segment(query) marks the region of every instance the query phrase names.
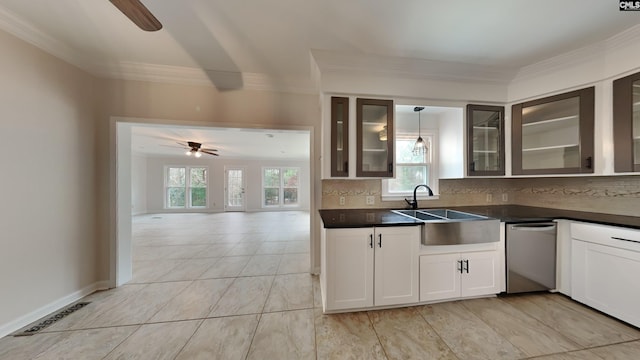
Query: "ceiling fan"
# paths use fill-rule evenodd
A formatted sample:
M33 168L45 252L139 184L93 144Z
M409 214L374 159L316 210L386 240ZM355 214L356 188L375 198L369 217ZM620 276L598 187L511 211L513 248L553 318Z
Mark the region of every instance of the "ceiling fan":
M202 153L216 156L220 156L215 152L219 151L215 149L203 148L201 143L199 143L190 141L188 142L177 142L179 145L183 146L188 149L187 150L186 155L195 155L193 156L198 157L202 156Z
M162 24L157 19L140 0L109 0L115 6L134 23L143 30L148 31L157 31L162 29Z

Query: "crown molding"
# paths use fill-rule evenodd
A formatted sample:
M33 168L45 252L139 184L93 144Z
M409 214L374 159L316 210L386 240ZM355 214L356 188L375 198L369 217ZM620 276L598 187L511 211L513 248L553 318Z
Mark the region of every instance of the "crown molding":
M640 25L636 25L607 39L576 49L530 65L522 67L513 80L518 81L541 76L556 72L565 69L572 68L585 63L597 61L604 62L611 51L637 44L640 37Z
M121 62L114 64L104 65L94 69L94 73L100 77L124 80L168 83L201 86L216 86L220 91L239 89L259 91L268 91L313 94L318 94L318 88L311 79L299 78L277 78L261 73L204 70L198 68L128 62Z
M492 84L508 84L517 72L517 68L493 66L456 62L409 58L375 56L371 55L347 54L321 50L312 50L311 53L316 63L320 73L375 75L389 77L412 79L437 80L487 83Z
M632 44L637 44L640 37L640 24L632 27L628 29L613 36L605 41L606 48L610 50L628 46Z
M34 46L62 60L91 73L89 62L81 56L71 47L65 43L58 40L42 31L13 13L0 6L0 29L5 31Z

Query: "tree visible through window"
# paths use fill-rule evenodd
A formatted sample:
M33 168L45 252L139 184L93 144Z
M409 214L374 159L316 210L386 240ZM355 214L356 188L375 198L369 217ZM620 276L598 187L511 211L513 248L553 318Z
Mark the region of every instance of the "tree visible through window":
M190 168L190 203L191 207L207 207L207 173L205 168Z
M288 206L298 205L299 179L299 168L263 168L263 207Z
M179 168L169 167L167 173L167 207L171 208L180 207L186 207L186 183L185 168Z
M298 173L299 173L298 169L290 168L283 170L283 199L285 205L298 205L298 190L299 184Z
M169 166L166 172L166 208L198 208L207 206L207 169L204 167L173 167Z
M265 206L276 206L280 204L280 168L265 168L263 176L264 205Z

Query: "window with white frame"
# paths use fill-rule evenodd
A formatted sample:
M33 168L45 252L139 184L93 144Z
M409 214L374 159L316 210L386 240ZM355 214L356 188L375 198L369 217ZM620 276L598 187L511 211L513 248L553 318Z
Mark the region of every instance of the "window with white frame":
M437 159L437 145L435 133L420 134L427 145L427 151L423 154L415 154L413 150L418 134L408 133L403 134L396 134L395 143L395 159L396 163L395 174L395 178L382 180L382 195L384 200L396 200L413 195L413 190L417 185L426 184L437 194L438 177L437 172L437 162L433 159ZM417 193L419 197L427 195L427 191L424 187L420 187Z
M203 208L207 207L207 167L176 166L166 166L165 191L165 208Z
M299 168L282 167L265 167L263 170L263 207L271 207L298 206L299 182Z

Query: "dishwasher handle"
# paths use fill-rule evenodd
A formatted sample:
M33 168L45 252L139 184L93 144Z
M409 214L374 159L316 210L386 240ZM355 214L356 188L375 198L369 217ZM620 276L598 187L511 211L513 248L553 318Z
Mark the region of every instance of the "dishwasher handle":
M544 231L553 230L557 227L555 223L528 223L526 224L522 223L524 224L519 224L511 225L510 228L511 230L522 231Z

